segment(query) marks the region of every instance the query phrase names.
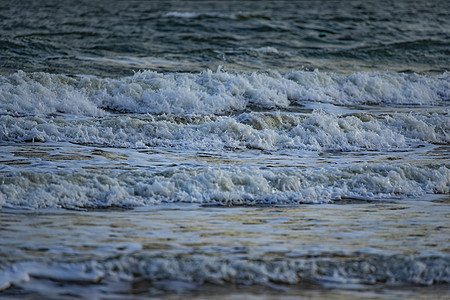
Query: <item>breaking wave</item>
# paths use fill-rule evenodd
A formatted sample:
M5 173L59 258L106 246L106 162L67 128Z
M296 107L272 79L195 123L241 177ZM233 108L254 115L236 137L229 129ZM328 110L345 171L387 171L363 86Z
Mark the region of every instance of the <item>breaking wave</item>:
M194 74L186 73L171 73L165 74L149 71L138 72L133 76L116 79L108 78L77 77L44 73L29 73L19 72L7 77L0 77L0 113L10 115L46 115L59 112L92 116L106 115L108 111L127 113L150 113L154 114L175 113L224 114L249 109L270 109L285 108L291 105L300 105L311 101L341 105L381 104L404 105L446 105L450 97L450 73L433 76L413 74L381 73L357 73L347 76L329 73L300 71L288 74L281 74L277 72L240 73L220 70L215 72L209 71Z

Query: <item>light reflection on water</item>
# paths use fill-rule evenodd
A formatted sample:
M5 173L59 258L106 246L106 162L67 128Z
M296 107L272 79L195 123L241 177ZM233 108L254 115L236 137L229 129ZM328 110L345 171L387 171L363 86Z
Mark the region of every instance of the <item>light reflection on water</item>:
M31 261L53 263L71 263L93 261L101 263L115 258L131 256L166 257L189 259L200 256L222 260L241 261L287 262L298 259L322 261L328 261L338 265L347 261L370 260L392 257L446 256L450 254L450 243L448 239L450 228L448 224L450 199L443 197L421 200L417 199L397 201L351 202L342 205L332 204L267 207L247 207L225 208L204 207L200 209L198 205L176 204L127 210L96 210L84 212L55 210L25 211L4 209L0 214L2 245L1 264ZM355 288L348 282L340 286L339 292L324 288L320 291L310 288L303 293L315 293L319 296L326 296L330 293L345 294ZM369 285L351 295L371 296L378 287ZM284 286L286 299L303 283ZM35 285L49 286L45 279L37 277L32 279L31 291ZM438 288L419 290L418 296L434 294ZM388 286L382 298L396 292ZM129 293L132 287L122 282L125 286L121 293ZM194 282L192 288L180 288L180 292L187 293L196 286ZM155 283L147 286L146 294L152 294L148 287L158 289ZM130 281L138 284L139 276ZM167 293L167 297L172 297L174 293ZM97 293L103 288L99 284Z
M0 265L8 269L26 269L27 279L15 281L4 293L12 298L47 294L55 299L93 297L99 299L115 297L132 298L155 296L168 299L187 297L200 299L215 293L214 299L252 297L289 299L295 297L367 299L410 298L448 297L448 292L440 282L429 282L420 268L429 263L425 269L444 270L439 280L447 280L444 266L450 254L449 232L450 200L447 195L427 195L419 197L380 199L344 198L328 204L284 206L270 205L227 207L217 203L196 204L178 203L123 209L93 209L74 207L78 212L56 208L29 210L3 208L0 212L0 240L1 252ZM138 179L145 183L149 174L163 177L179 170L237 169L242 167L288 174L302 169L327 170L351 169L358 165L374 168L392 164L436 167L448 164L448 146L414 141L404 149L348 152L328 151L237 149L219 151L179 149L167 147L151 147L134 149L72 144L68 142L4 144L0 156L2 179L8 181L11 174L22 171L49 174L56 172L67 179L73 171L86 170L99 174L118 174L117 181L134 179L119 175L140 172ZM237 268L238 277L249 272L248 278L236 278L222 271ZM201 277L211 268L218 277ZM159 263L165 267L149 274L149 270ZM277 279L270 268L279 268L282 275ZM179 277L171 277L164 272L180 273ZM416 281L411 289L405 290L411 280ZM168 278L152 278L161 272ZM265 271L270 279L258 279ZM328 180L341 180L330 173Z
M16 170L47 169L69 169L76 170L80 168L89 169L108 169L135 170L139 168L164 168L177 166L194 167L212 165L243 165L269 168L274 167L292 168L307 167L321 167L325 165L340 166L348 166L360 163L368 164L375 163L397 162L415 164L437 163L441 161L447 163L449 156L449 145L422 145L415 148L401 149L394 151L323 152L290 150L292 151L280 150L273 151L250 149L231 151L223 151L219 152L187 150L174 150L162 148L145 149L111 148L92 145L76 145L68 143L31 143L29 144L12 144L2 146L3 150L0 154L0 172L10 166Z

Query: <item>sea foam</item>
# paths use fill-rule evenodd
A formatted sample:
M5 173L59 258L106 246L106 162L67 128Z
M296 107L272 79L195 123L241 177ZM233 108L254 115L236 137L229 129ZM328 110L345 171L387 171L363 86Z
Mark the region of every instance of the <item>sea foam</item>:
M416 197L434 193L450 193L450 169L446 166L431 165L419 166L408 164L378 165L356 164L350 167L322 168L265 168L234 166L201 167L197 168L169 167L159 171L143 170L133 170L123 171L103 169L101 173L96 170L78 170L51 172L23 171L7 174L0 174L0 204L6 207L39 208L51 207L74 208L89 208L119 206L129 207L153 205L168 202L178 202L226 205L258 205L263 204L280 205L304 203L325 203L346 198L369 199L396 199L400 197Z
M164 17L167 18L193 19L205 18L228 19L233 20L253 18L270 19L269 17L263 14L252 12L242 12L232 13L208 12L185 12L173 11L165 14Z
M311 101L329 103L340 105L381 104L404 105L445 105L450 98L450 72L435 76L412 74L384 73L357 73L347 76L329 73L300 71L284 75L277 72L245 73L220 70L214 72L208 71L194 74L186 73L171 73L165 74L149 71L138 72L134 76L115 79L110 78L72 77L42 73L27 73L21 72L5 77L0 77L0 113L14 115L45 115L55 113L67 113L93 116L104 115L106 110L127 113L151 113L156 114L173 113L224 114L236 111L242 111L248 108L267 109L285 108L293 104L300 104Z
M184 282L184 287L188 289L198 285L210 283L220 286L236 285L241 286L268 286L275 287L276 284L289 285L301 284L303 282L351 284L361 284L394 283L398 285L417 285L448 284L450 280L449 270L443 266L449 263L449 257L392 256L374 255L360 257L357 253L338 260L326 257L286 259L272 261L265 259L252 260L234 259L229 259L212 256L195 255L187 257L183 255L173 257L161 255L157 256L145 255L125 255L103 261L94 260L85 262L69 263L24 262L14 264L4 269L0 278L0 290L15 284L19 285L30 280L43 280L50 279L63 284L92 284L102 281L103 285L115 285L119 282L136 282L146 280L153 283L152 288L157 290L159 286L164 292L164 284Z
M80 144L94 144L115 147L141 148L158 146L182 149L221 151L228 149L260 149L274 151L286 149L316 151L343 151L394 150L421 142L433 144L446 144L450 142L450 129L449 112L417 114L388 114L380 115L364 114L338 115L321 111L315 111L310 114L260 113L254 112L232 116L166 114L162 115L114 115L85 119L68 119L60 117L20 117L4 115L0 117L0 142L68 142Z

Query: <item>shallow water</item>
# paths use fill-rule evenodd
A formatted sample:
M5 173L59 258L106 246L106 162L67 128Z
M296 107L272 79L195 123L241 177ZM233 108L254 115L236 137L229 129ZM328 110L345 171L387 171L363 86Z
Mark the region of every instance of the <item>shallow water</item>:
M11 265L2 276L12 278L14 286L4 294L11 297L32 297L42 291L50 298L78 296L101 299L107 299L119 295L174 297L179 296L198 296L208 292L243 297L247 291L256 296L252 287L259 286L267 292L266 297L303 296L330 297L334 295L383 299L392 297L407 298L412 294L403 290L406 284L416 286L413 297L424 298L432 296L446 298L449 294L443 285L447 279L449 243L448 236L449 199L440 197L435 199L374 202L347 200L345 204L307 205L280 207L252 207L230 208L201 207L197 205L166 205L133 210L119 210L71 212L57 210L31 211L3 210L1 215L3 243L2 248L2 264ZM431 284L433 288L422 288ZM56 283L60 288L52 288Z
M23 1L11 3L0 2L0 143L0 297L8 299L138 299L155 298L234 299L336 299L447 299L450 280L449 208L450 202L450 141L449 4L445 1L388 1L369 3L363 1L137 1L117 2Z

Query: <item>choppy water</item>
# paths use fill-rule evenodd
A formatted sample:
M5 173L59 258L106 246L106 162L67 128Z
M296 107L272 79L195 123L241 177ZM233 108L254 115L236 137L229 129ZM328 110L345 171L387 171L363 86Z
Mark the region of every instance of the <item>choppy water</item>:
M450 54L450 7L446 1L373 1L134 1L100 2L0 2L0 296L6 298L95 299L176 298L345 298L397 299L449 297L450 269L450 154Z

